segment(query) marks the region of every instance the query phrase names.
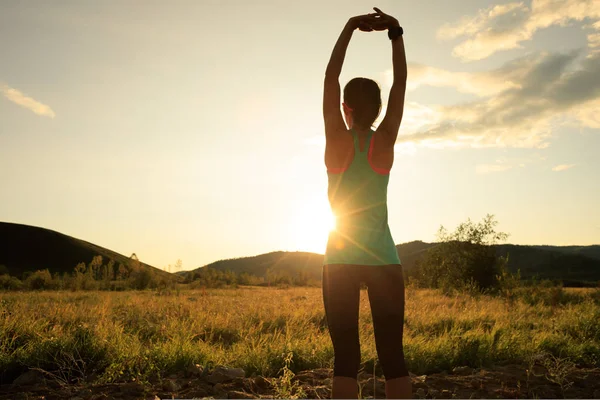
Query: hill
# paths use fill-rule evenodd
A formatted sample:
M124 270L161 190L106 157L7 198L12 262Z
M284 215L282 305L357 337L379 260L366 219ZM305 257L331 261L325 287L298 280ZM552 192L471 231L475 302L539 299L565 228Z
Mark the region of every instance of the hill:
M323 259L323 255L309 252L290 252L278 251L255 256L217 261L192 271L184 271L183 274L190 273L204 269L214 269L222 272L229 271L239 275L245 273L259 277L266 277L269 271L276 274L284 272L291 275L304 274L310 279L315 280L321 280L321 270Z
M25 272L48 268L53 273L71 273L77 264L83 262L87 264L97 255L101 255L105 264L112 260L116 265L129 263L130 258L103 247L50 230L38 227L11 223L0 222L0 265L4 265L10 274L21 278ZM498 256L509 256L508 268L515 273L519 268L524 279L534 278L560 280L567 286L578 286L584 283L596 283L600 281L600 246L538 246L504 244L495 246ZM278 251L254 256L217 261L192 271L183 271L175 275L189 278L194 272L212 270L223 272L230 271L238 275L245 274L266 279L268 274L275 275L282 274L302 277L309 280L320 280L323 255L309 252L288 252ZM419 241L415 241L397 245L398 252L402 261L406 274L410 275L417 262L425 257L428 250L438 244ZM148 268L164 276L174 276L144 263L140 263L143 268Z
M8 270L9 274L21 278L25 272L46 269L53 273L73 272L74 267L79 263L90 263L95 256L101 255L105 264L112 260L117 267L120 263L127 264L130 258L110 250L88 242L47 229L26 225L12 223L0 222L0 265L4 265ZM148 268L162 275L170 276L170 274L147 264L140 262L142 268Z
M525 279L531 279L535 277L542 279L561 280L567 286L579 286L583 284L596 284L600 279L600 246L536 246L505 244L495 245L498 256L509 256L508 267L512 272L521 271L521 276ZM218 261L191 271L182 271L181 275L186 276L202 269L212 269L223 272L230 271L236 274L246 273L255 276L265 278L268 270L275 272L285 271L292 275L303 272L313 279L320 280L323 255L314 253L302 252L284 252L280 251L249 257ZM414 241L397 245L398 252L403 264L405 273L409 275L414 268L417 262L425 257L428 250L438 244L419 241Z

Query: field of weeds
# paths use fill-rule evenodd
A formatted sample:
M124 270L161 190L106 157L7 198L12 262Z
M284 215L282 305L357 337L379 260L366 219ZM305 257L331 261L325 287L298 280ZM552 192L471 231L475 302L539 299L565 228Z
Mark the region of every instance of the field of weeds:
M321 291L317 288L264 288L245 287L237 289L119 292L0 292L0 398L15 398L16 393L60 398L69 395L84 398L128 398L127 390L133 390L136 396L189 398L196 397L329 397L333 353L323 309ZM521 288L508 299L488 296L443 295L439 291L407 288L404 343L407 363L413 378L415 397L593 397L599 393L600 361L600 297L597 289ZM382 397L382 376L377 360L367 294L365 290L361 295L360 326L363 363L359 381L362 397ZM243 375L220 381L210 380L217 366L243 369Z

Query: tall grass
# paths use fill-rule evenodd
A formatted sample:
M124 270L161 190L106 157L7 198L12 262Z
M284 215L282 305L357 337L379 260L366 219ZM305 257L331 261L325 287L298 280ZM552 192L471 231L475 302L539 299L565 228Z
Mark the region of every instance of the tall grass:
M144 292L17 292L0 294L0 383L8 383L29 368L39 368L66 382L89 380L102 382L143 381L156 379L186 370L190 365L199 364L209 367L218 364L244 368L248 375L278 376L283 371L295 372L315 368L332 368L333 352L325 319L320 288L257 288L245 287L237 289L187 290L172 293ZM581 365L594 366L600 365L600 296L593 290L524 289L509 301L498 297L458 295L446 296L434 290L408 288L406 293L405 350L409 370L419 375L462 366L481 367L507 363L527 363L535 354L544 353ZM362 291L360 307L360 331L364 370L380 372L375 347L367 293Z

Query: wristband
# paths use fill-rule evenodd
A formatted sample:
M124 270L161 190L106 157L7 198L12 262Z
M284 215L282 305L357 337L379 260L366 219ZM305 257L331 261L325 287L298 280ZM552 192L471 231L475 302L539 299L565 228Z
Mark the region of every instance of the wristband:
M403 35L403 28L400 26L393 26L388 29L388 38L393 41L394 40Z

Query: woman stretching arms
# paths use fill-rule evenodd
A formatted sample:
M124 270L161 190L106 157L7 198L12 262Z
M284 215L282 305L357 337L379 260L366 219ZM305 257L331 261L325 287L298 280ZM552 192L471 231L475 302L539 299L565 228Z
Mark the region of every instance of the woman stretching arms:
M391 398L410 398L412 393L410 377L405 364L403 349L404 297L404 283L402 269L393 238L388 225L387 188L394 157L394 147L403 113L407 73L406 59L401 27L396 19L375 8L376 13L353 17L347 22L333 50L325 75L323 109L326 138L325 162L328 176L328 197L332 211L336 218L336 229L331 232L328 239L323 270L323 296L326 315L335 355L332 398L356 398L358 393L356 381L361 358L358 323L361 282L367 285L373 321L377 353L386 379L386 397ZM387 30L391 42L394 80L392 85L386 114L375 132L371 127L381 111L381 96L378 83L366 78L354 78L345 86L343 94L343 117L340 111L341 94L339 79L347 47L355 29L367 32Z

